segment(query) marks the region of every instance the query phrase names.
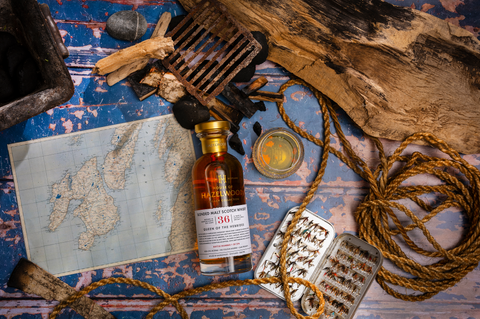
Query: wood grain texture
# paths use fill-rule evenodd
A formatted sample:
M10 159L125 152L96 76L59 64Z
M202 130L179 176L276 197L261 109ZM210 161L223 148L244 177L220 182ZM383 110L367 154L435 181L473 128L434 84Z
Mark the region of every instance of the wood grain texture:
M102 75L112 72L126 65L142 60L147 57L150 58L163 59L174 51L173 42L171 38L157 37L151 38L153 39L146 40L133 46L120 50L97 62L92 72Z
M423 12L401 7L397 7L379 0L348 1L342 0L317 1L313 0L291 1L287 0L279 1L246 0L236 1L222 0L231 14L250 30L261 31L267 35L270 50L268 58L309 83L335 101L367 134L397 140L401 140L416 132L429 132L435 134L457 150L469 154L480 152L480 139L471 133L480 130L480 42L469 32ZM196 0L179 0L188 9L195 5Z

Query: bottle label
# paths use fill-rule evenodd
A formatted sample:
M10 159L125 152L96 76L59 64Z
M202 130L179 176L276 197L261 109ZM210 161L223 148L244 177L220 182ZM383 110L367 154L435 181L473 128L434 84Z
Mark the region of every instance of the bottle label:
M249 226L247 205L239 205L235 206L221 207L210 209L196 210L195 215L199 257L201 259L211 259L245 255L252 252Z

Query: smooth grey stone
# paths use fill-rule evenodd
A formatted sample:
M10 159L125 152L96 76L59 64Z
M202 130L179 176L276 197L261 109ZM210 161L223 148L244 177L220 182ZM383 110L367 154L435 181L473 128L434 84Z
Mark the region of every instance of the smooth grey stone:
M147 27L147 22L144 16L139 13L135 11L119 11L108 18L106 25L106 30L110 36L119 40L132 41L136 40L140 38L146 33Z

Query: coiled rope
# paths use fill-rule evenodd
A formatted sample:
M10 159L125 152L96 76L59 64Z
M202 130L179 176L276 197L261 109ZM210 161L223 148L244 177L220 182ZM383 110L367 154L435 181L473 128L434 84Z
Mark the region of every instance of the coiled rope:
M234 286L282 283L288 308L297 319L317 319L323 312L325 303L321 292L315 285L303 279L288 276L286 269L286 251L291 234L302 213L313 197L324 175L329 154L334 154L370 184L370 192L356 210L355 218L359 226L359 236L379 249L382 254L402 270L414 276L410 278L393 273L382 267L377 275L377 280L386 292L397 298L410 301L425 300L454 285L477 266L480 259L480 232L479 213L480 171L461 158L459 154L444 142L427 133L417 133L406 139L391 156L387 157L380 142L376 137L372 139L379 151L380 163L373 173L364 161L356 155L341 129L338 119L329 99L302 80L296 79L283 84L278 92L283 93L291 86L299 84L308 87L316 97L323 113L324 135L323 141L302 130L290 120L283 107L283 103L277 103L280 114L289 127L303 137L323 148L319 171L306 196L287 229L281 249L280 260L280 277L227 281L187 290L171 295L145 282L127 278L107 278L91 284L58 304L50 315L51 319L56 318L61 310L98 287L115 283L120 283L138 286L156 293L164 299L150 311L146 318L150 319L167 305L172 304L183 318L188 318L188 314L179 303L179 299L210 290ZM464 223L470 226L463 240L455 248L446 250L440 246L424 225L441 211L451 207L462 208L469 220ZM320 305L315 314L308 317L302 316L295 308L291 299L289 283L301 284L312 290L320 300ZM400 155L409 144L420 139L448 155L451 159L443 159L424 155L416 152L409 156ZM427 257L441 257L440 261L424 266L407 257L407 255L391 237L400 235L412 250ZM432 174L444 182L439 185L433 186L400 186L404 180L419 174ZM417 246L407 233L418 227L436 250L428 251ZM445 195L447 199L440 205L433 207L422 200L419 196L433 192ZM407 198L429 213L421 219L398 201ZM344 154L331 147L330 116L333 121L337 135L343 145ZM406 226L402 225L394 211L401 211L411 219L412 223ZM389 284L412 289L423 294L402 294L395 290ZM446 167L452 167L462 174L466 184L460 177L441 169ZM400 171L390 174L394 162L403 162L404 166ZM396 227L389 227L389 217Z

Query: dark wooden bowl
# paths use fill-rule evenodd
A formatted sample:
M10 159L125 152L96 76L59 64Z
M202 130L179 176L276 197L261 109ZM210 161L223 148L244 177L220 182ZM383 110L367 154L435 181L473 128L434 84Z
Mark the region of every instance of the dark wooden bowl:
M0 21L7 31L15 35L19 41L28 49L38 65L44 82L37 90L26 96L17 99L4 105L0 104L0 131L19 123L68 101L74 93L74 85L63 59L68 57L68 51L63 42L58 29L51 16L48 6L44 4L38 4L36 0L0 0Z

